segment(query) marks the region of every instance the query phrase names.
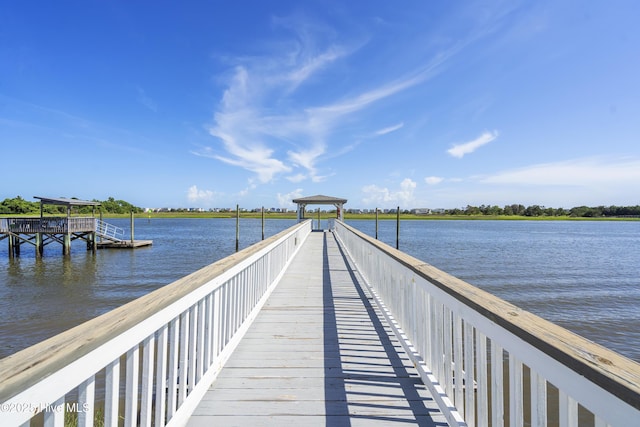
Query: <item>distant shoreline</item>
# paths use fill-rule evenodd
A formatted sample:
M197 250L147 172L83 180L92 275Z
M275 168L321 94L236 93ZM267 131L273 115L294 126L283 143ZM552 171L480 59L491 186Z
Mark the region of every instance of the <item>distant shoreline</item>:
M400 214L400 220L491 220L514 221L522 220L539 221L640 221L640 218L618 217L581 217L559 216L540 216L534 217L513 215L431 215ZM135 214L135 218L148 218L152 219L173 218L236 218L236 212L154 212L152 213L141 213ZM265 212L265 220L270 219L296 219L296 213L277 213ZM375 220L375 214L353 214L345 213L345 220ZM240 218L246 218L261 219L261 212L240 212ZM379 220L397 220L396 214L385 214L381 213L377 216ZM105 214L103 218L129 218L131 214ZM321 220L335 218L335 213L321 213ZM305 218L310 219L317 219L317 213L308 213Z
M438 215L430 214L426 215L406 214L400 213L400 220L433 220L437 221L448 220L481 220L518 221L640 221L640 217L582 217L560 216L531 216L509 215ZM236 218L236 212L157 212L135 213L134 217L138 219L200 219L223 218ZM296 213L264 212L265 219L284 219L293 220L297 218ZM345 220L375 220L375 214L353 214L345 213ZM240 212L240 218L261 219L262 214L258 212ZM378 213L378 220L397 220L396 213ZM39 217L39 215L29 214L1 214L0 218L15 217ZM102 218L130 218L130 213L124 214L110 214L105 213ZM321 220L335 218L335 213L321 213ZM305 218L317 220L317 213L308 213ZM64 215L45 214L44 217L59 217ZM89 216L73 214L74 217ZM94 216L99 217L99 213Z

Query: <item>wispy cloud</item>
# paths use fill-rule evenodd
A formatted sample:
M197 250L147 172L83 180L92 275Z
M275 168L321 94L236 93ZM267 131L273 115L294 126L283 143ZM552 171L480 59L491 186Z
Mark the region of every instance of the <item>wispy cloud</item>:
M617 184L625 186L636 185L640 180L640 159L630 158L620 158L616 159L597 157L593 157L550 163L538 164L516 169L504 171L478 179L481 183L539 186L578 186L583 187L588 186Z
M402 121L401 123L388 127L381 129L375 132L375 135L381 136L398 130L404 127L404 123Z
M490 132L486 131L477 138L471 141L455 145L447 151L451 156L458 158L464 157L464 155L472 153L482 146L485 145L494 140L499 136L497 131Z
M405 76L391 80L348 97L339 99L320 105L311 105L296 94L299 88L311 81L337 61L345 59L355 50L354 46L339 45L332 41L323 45L323 35L314 33L313 29L300 24L286 23L294 32L293 42L279 44L277 52L271 52L261 57L239 58L216 110L209 131L221 144L192 152L197 155L209 157L254 172L261 183L270 182L282 174L293 183L308 179L314 182L321 182L331 175L322 172L317 165L321 160L343 154L356 147L357 143L329 148L332 133L351 116L374 104L425 81L438 73L446 61L461 49L460 44L439 53L421 67L408 72ZM376 131L378 136L402 129L404 122Z
M150 110L154 112L158 112L158 108L156 102L148 96L142 88L138 86L136 89L137 89L137 101Z
M364 196L362 200L366 205L388 206L393 203L398 203L406 206L410 204L414 201L414 191L418 184L409 178L405 178L400 184L398 190L390 190L385 187L380 187L374 184L363 187L362 190Z
M307 177L305 174L300 173L292 176L287 176L289 177L285 178L291 182L295 183L303 181L308 178Z
M438 184L444 180L444 178L440 177L433 176L429 176L424 179L425 183L429 184L430 185L434 185Z

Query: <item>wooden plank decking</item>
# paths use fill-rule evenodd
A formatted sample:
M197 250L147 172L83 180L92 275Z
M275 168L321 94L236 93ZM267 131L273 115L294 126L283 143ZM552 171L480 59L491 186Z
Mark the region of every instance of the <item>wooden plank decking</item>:
M308 238L244 338L190 419L189 426L263 426L343 426L398 425L447 426L444 417L422 383L401 346L378 311L353 266L339 248L332 233L313 232Z

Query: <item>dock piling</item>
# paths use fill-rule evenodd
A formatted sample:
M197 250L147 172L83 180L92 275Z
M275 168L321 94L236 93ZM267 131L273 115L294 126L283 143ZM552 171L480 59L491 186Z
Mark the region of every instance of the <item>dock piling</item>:
M396 249L399 249L399 245L400 227L400 208L398 205L397 209L396 214Z
M375 211L375 238L378 239L378 216L379 210L376 206Z
M236 238L235 251L238 252L239 250L239 221L240 217L239 212L239 206L237 203L236 208Z

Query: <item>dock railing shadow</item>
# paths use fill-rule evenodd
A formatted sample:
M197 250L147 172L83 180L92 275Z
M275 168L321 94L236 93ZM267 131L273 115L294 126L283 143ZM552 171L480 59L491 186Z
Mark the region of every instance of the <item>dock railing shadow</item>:
M331 233L326 233L324 241L323 261L324 271L325 325L325 354L337 354L338 358L326 366L325 371L330 369L334 372L325 372L325 401L328 425L350 426L353 419L368 420L379 422L417 425L427 427L447 425L433 421L430 413L439 412L408 357L403 351L392 331L381 317L378 309L372 305L370 296L362 285L360 277L342 247L336 243ZM330 243L338 245L338 257L329 258L327 247ZM336 425L336 418L341 421ZM347 282L348 286L340 285Z

